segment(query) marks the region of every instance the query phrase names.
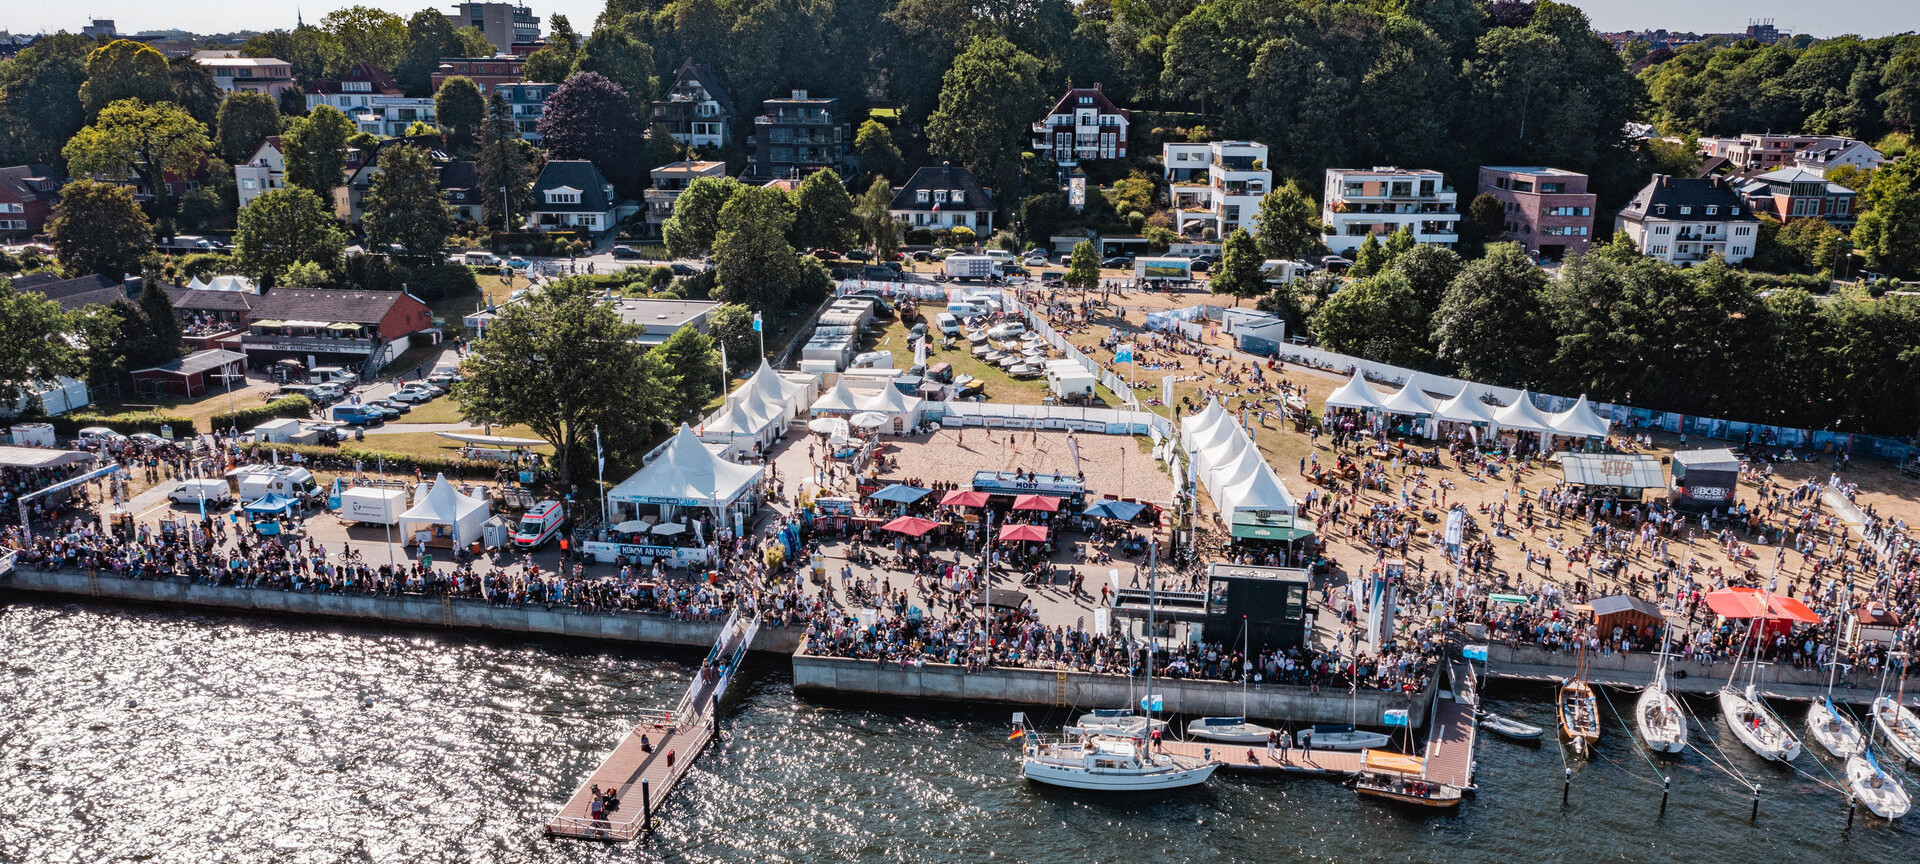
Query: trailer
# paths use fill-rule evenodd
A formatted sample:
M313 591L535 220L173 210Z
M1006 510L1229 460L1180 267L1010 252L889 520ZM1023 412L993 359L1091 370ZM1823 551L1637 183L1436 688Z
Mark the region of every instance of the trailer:
M1000 274L1000 264L994 258L984 255L951 255L943 263L945 275L949 278L961 280L988 280Z
M340 493L340 505L335 514L343 521L363 524L396 525L407 506L407 494L405 488L383 487L353 487Z
M1138 258L1135 262L1135 277L1151 281L1192 281L1192 260L1184 258Z

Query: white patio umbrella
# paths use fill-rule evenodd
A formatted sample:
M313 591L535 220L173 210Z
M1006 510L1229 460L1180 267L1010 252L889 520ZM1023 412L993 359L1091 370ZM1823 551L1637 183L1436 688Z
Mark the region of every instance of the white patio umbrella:
M683 533L687 530L685 525L680 523L663 523L652 527L651 533L657 536L673 536Z
M891 418L883 414L875 412L862 412L851 416L850 421L855 428L873 428L882 426L891 422Z
M832 435L844 436L849 432L849 426L845 419L834 417L823 417L811 421L807 426L811 431L825 435Z

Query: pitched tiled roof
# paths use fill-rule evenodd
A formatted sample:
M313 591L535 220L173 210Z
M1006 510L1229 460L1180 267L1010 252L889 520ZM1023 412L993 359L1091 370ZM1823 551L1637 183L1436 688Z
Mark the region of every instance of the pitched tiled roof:
M165 290L174 307L180 310L197 311L245 312L251 310L254 296L241 291L222 291L196 290L181 286L167 286Z
M367 61L361 61L338 79L315 79L306 92L316 94L340 94L346 92L341 86L343 81L366 82L371 85L370 91L352 91L369 95L396 96L402 95L402 90L388 74Z
M407 295L401 292L388 292L348 290L275 288L253 302L253 320L269 320L274 319L316 321L335 323L377 324Z
M49 299L59 302L63 308L71 311L90 305L102 305L128 298L128 289L120 280L97 274L70 279L47 280L43 274L34 274L29 276L17 277L13 280L13 285L17 290L37 293Z
M1116 114L1130 118L1130 112L1115 105L1104 93L1100 85L1096 83L1093 87L1077 88L1069 88L1048 113L1048 116L1063 114L1072 115L1079 106L1079 97L1090 97L1092 106L1098 109L1100 114Z
M603 213L613 208L616 202L610 199L606 191L607 181L591 161L583 160L556 160L546 162L533 188L533 210L537 212L562 212ZM556 204L546 202L545 192L562 186L580 190L579 202L575 204Z
M133 374L148 372L167 372L187 376L215 370L246 361L246 354L220 349L206 349L156 366L137 370L133 370Z
M896 191L890 209L908 211L933 211L937 205L942 209L977 211L994 209L991 194L981 187L970 172L963 168L944 164L938 167L923 167L917 170L905 185ZM960 190L965 198L957 207L952 201L940 202L930 200L935 196L929 195L929 201L919 202L917 192L923 190Z
M1680 178L1656 174L1648 184L1635 194L1631 201L1620 213L1620 218L1636 222L1650 218L1694 222L1757 221L1731 185L1722 177ZM1681 215L1679 207L1690 207L1690 212ZM1663 215L1657 208L1662 204L1668 208ZM1717 207L1711 215L1705 210L1709 206Z
M10 199L24 203L35 201L51 202L57 199L60 186L57 173L51 166L42 164L0 167L0 190L4 190Z

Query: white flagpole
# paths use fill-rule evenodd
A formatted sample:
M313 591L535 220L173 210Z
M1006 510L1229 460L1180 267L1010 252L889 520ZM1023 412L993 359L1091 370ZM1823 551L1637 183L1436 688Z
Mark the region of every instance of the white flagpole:
M597 480L602 492L602 531L606 530L608 519L608 494L604 482L604 455L601 442L601 435L597 423L594 428L596 444L597 474Z

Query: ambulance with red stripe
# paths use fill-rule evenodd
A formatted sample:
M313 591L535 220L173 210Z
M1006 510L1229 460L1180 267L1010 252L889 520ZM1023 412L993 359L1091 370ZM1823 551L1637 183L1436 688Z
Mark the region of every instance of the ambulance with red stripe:
M512 540L515 550L530 552L541 547L558 534L564 520L564 512L561 502L549 500L533 504L521 518Z

